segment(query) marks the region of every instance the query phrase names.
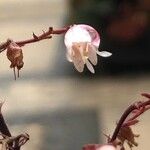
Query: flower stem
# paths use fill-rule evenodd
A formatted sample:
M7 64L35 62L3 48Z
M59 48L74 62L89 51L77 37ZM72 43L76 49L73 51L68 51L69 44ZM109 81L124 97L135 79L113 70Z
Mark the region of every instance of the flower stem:
M129 106L122 115L114 131L112 136L109 141L109 143L113 143L116 139L118 135L121 128L121 127L125 126L129 126L133 124L130 123L133 122L137 123L139 121L135 119L139 118L138 117L146 111L150 109L150 94L144 93L141 94L141 95L147 98L148 98L148 100L143 102L142 101L138 102L135 103ZM127 121L127 117L132 113L133 114Z
M24 46L24 45L37 42L43 40L52 38L51 34L52 35L57 35L66 33L66 31L71 27L70 26L66 27L56 30L52 30L54 29L51 27L49 27L48 31L45 32L44 30L43 33L38 36L33 33L33 37L30 39L20 41L16 41L15 43L20 46ZM7 47L10 42L10 39L9 39L5 42L0 44L0 53L4 51Z

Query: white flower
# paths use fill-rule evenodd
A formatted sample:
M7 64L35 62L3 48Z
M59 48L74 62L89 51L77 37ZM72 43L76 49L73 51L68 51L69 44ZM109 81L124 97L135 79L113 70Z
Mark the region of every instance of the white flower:
M104 51L98 51L98 50L100 43L100 37L98 33L95 29L88 25L81 24L79 25L74 25L66 32L64 41L67 49L67 57L68 61L73 62L73 63L75 67L79 72L83 72L84 68L84 65L86 65L89 70L93 73L95 73L93 66L97 65L97 55L99 55L103 57L108 57L112 55L110 52Z

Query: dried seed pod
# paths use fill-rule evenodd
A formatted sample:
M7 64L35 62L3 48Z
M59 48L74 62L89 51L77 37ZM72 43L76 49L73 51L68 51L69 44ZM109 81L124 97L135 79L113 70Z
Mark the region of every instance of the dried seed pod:
M13 68L14 72L14 76L16 81L16 75L15 68L17 68L18 74L18 78L19 76L19 71L23 66L24 64L23 59L23 55L21 47L14 42L15 41L10 40L10 41L7 47L7 57L11 63L10 68Z
M126 142L130 148L131 150L132 148L132 147L136 146L137 148L138 144L135 140L136 137L139 137L139 135L133 133L132 129L130 128L132 127L125 126L127 127L122 127L120 130L118 137L118 139L121 143L122 148L124 148L124 143Z

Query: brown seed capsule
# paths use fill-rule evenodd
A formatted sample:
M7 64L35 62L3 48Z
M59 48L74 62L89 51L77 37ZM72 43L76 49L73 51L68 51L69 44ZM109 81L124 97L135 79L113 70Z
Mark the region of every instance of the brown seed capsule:
M19 76L19 71L23 66L24 64L23 59L23 55L21 47L14 42L15 41L10 40L10 42L7 47L7 57L11 63L10 68L13 68L14 72L14 76L16 81L16 75L15 68L17 68L18 72L18 78Z
M139 135L133 133L132 129L130 128L132 127L125 126L127 127L122 127L120 130L118 137L118 139L121 143L122 149L124 148L124 143L126 142L128 146L132 149L132 147L136 146L137 148L138 144L135 140L136 137L139 137Z

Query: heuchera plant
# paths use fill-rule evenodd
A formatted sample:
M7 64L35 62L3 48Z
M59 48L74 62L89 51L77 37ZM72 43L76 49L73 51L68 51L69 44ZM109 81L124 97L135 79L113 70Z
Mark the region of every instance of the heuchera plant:
M10 39L0 44L0 53L7 49L7 57L11 63L10 68L13 68L14 72L14 76L16 80L16 75L15 68L18 72L18 78L19 76L19 70L24 66L23 57L23 52L22 47L28 44L41 41L41 40L50 39L52 38L52 35L59 34L65 34L64 42L65 42L67 52L66 53L68 61L72 62L77 70L80 72L84 71L85 64L89 70L93 73L95 72L93 66L97 65L97 55L104 57L108 57L112 55L110 52L104 51L100 51L98 50L100 43L100 37L97 31L92 27L88 25L81 24L79 25L75 25L67 27L57 30L55 30L51 27L45 32L38 36L34 33L32 38L30 39L19 41L14 41ZM119 150L125 150L124 144L127 143L130 148L137 146L139 145L135 140L139 135L133 133L131 127L139 122L138 117L145 112L150 109L150 94L145 93L141 94L148 99L145 101L139 101L134 103L128 107L122 115L120 119L117 124L112 136L107 136L107 140L106 144L88 144L83 146L83 150L115 150L119 147ZM7 126L2 114L1 109L3 103L0 103L0 128L1 136L0 143L2 146L2 150L20 150L21 146L25 144L29 139L29 135L25 133L26 134L21 134L17 136L12 136Z
M42 31L44 32L42 34L38 36L33 33L33 38L27 40L21 41L14 41L9 39L5 42L1 44L0 45L0 52L5 51L3 50L7 49L7 57L10 61L11 63L10 68L13 68L14 72L14 76L16 80L16 76L15 69L16 67L18 71L18 78L19 76L19 71L23 66L24 65L23 58L22 47L28 44L51 38L53 34L65 34L64 42L66 46L67 52L66 54L68 61L73 62L73 63L75 67L79 72L83 72L85 63L87 67L92 73L95 73L94 69L92 65L97 65L98 59L97 60L97 55L99 55L103 57L108 57L112 55L110 52L104 51L100 51L98 50L100 43L100 37L97 31L92 27L88 25L81 24L79 25L75 25L60 29L61 30L54 30L51 26L47 32Z

